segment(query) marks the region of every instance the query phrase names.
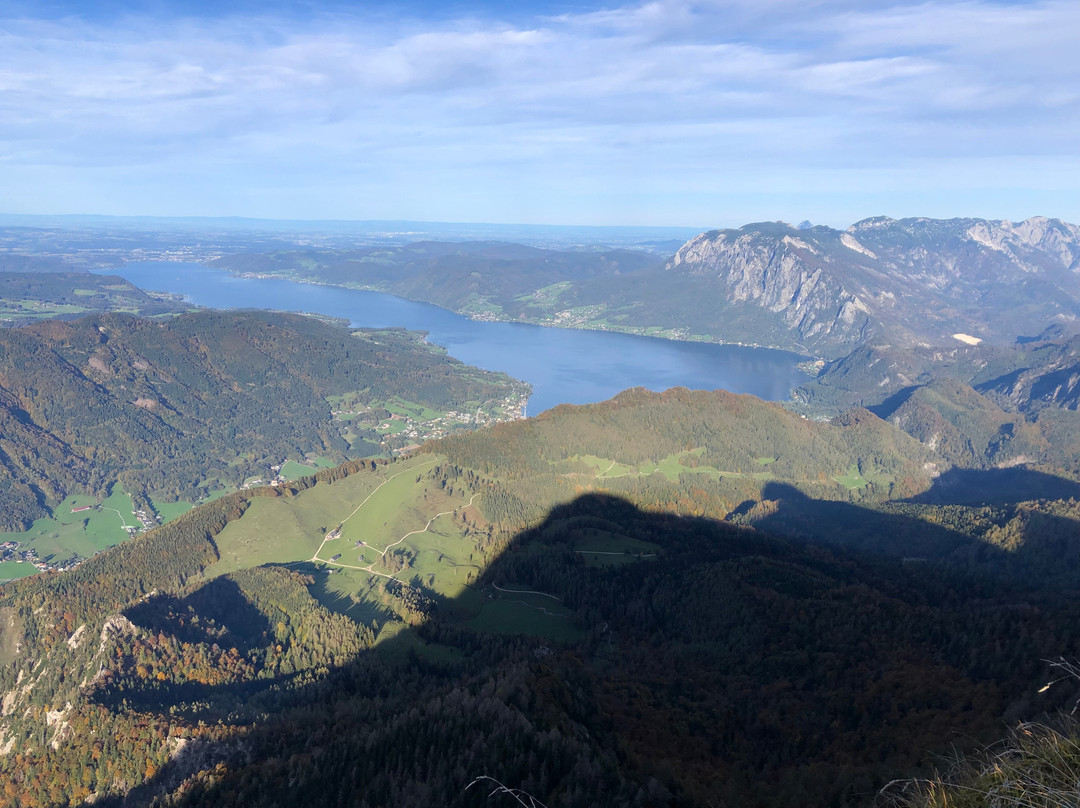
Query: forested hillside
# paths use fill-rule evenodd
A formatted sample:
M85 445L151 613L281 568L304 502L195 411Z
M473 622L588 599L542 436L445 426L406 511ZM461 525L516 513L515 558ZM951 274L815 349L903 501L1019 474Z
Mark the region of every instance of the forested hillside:
M609 283L620 283L624 275L661 263L654 254L625 250L595 251L558 251L497 242L468 242L460 243L420 242L400 247L373 248L351 251L283 251L274 253L226 255L209 264L237 273L290 278L383 291L489 319L533 320L548 316L562 293L576 283L593 278L607 278Z
M146 316L181 313L192 308L178 301L151 296L119 276L92 274L85 272L0 271L0 326L16 326L51 318L72 319L91 312L104 311L119 311Z
M415 456L390 462L356 461L288 485L232 494L64 573L31 578L0 588L1 758L5 805L51 805L87 798L119 804L249 805L302 801L426 805L489 805L481 775L524 789L551 807L608 803L652 805L866 805L893 778L930 773L940 754L996 739L1006 723L1057 708L1069 697L1065 690L1038 691L1048 675L1044 659L1080 654L1073 590L1080 581L1077 501L948 503L950 469L934 478L925 446L865 410L823 425L747 396L674 390L659 395L635 389L601 405L559 407L537 418L437 441Z
M197 312L161 321L108 313L70 322L52 321L0 333L0 492L0 529L22 529L70 492L99 493L117 479L133 494L196 500L211 490L237 485L252 474L266 478L272 466L291 456L322 455L338 460L381 452L374 426L363 429L332 417L330 398L349 394L357 407L399 396L437 410L475 408L490 400L501 400L522 387L505 376L467 367L422 341L422 335L399 331L351 331L305 317L278 314Z
M539 251L512 245L422 243L384 250L283 252L222 257L213 264L231 271L378 289L487 319L509 319L552 325L608 329L721 342L768 345L837 359L863 343L910 349L920 346L953 347L964 340L1003 345L1041 333L1051 322L1071 329L1080 313L1077 274L1080 269L1080 227L1059 220L1036 217L1021 222L917 218L897 220L875 216L841 231L823 226L799 228L778 221L704 233L685 243L665 265L644 254Z
M442 440L436 448L459 464L503 480L505 502L486 499L484 505L492 519L519 527L546 510L552 499L564 499L582 486L600 485L629 495L634 502L722 518L747 500L759 499L762 487L780 480L818 498L879 500L913 495L930 487L935 457L914 440L868 413L854 412L835 424L815 422L750 396L676 388L660 394L636 388L600 404L581 407L565 404L522 423L497 426L477 440L465 435Z

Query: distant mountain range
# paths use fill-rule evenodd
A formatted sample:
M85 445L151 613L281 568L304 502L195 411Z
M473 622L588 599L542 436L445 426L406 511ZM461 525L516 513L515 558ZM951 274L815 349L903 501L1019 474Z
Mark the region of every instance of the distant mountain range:
M1074 332L1080 318L1080 227L1040 216L1016 223L968 218L946 220L874 218L861 221L844 231L822 226L797 228L783 223L761 223L701 234L683 245L666 264L645 252L565 252L498 243L424 244L350 251L317 250L224 256L214 264L233 271L377 289L440 305L471 316L780 347L835 359L861 344L885 344L907 348L985 343L1006 344L1042 333L1050 324Z
M705 299L719 302L724 312L739 304L764 310L779 341L829 356L868 340L911 346L951 345L960 340L1008 343L1023 335L1037 335L1053 322L1074 327L1080 311L1080 227L1040 216L1018 223L972 219L891 219L879 217L862 220L843 232L822 226L798 230L782 224L760 224L704 234L684 245L663 270L685 285L712 292Z

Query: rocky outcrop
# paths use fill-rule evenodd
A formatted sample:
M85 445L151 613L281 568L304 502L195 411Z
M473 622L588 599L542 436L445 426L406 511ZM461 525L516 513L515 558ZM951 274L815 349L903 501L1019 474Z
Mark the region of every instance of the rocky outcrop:
M950 345L958 332L989 343L1010 343L1022 335L1039 333L1052 321L1074 329L1080 322L1080 227L1040 216L1017 223L971 219L892 219L880 217L860 221L843 232L826 227L797 229L782 223L751 224L737 230L707 232L686 243L664 268L669 277L701 283L702 305L758 307L763 315L759 342L803 349L835 357L868 340L913 347Z

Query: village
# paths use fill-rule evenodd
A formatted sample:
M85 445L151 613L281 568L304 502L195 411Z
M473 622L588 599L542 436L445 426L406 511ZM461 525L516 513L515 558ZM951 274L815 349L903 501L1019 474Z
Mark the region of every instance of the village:
M86 559L77 554L55 562L41 559L37 550L32 547L24 547L21 542L14 540L0 541L0 563L12 562L29 564L40 572L64 572L77 566ZM84 505L71 508L70 513L77 514L85 512L106 510L117 513L122 523L122 528L129 538L158 526L162 520L158 515L144 509L137 509L132 512L132 523L118 510L97 505Z
M55 565L40 559L36 550L32 548L20 549L21 545L19 541L5 541L0 544L0 562L13 562L29 564L41 572L63 572L74 567L84 559L76 557Z
M452 410L441 413L411 402L395 400L368 406L345 398L331 412L333 419L341 423L349 440L360 438L379 445L384 455L403 455L415 450L425 442L456 432L524 418L530 390L528 386L516 386L505 398L486 401L471 412ZM40 572L63 572L76 566L86 559L79 555L57 560L50 557L42 559L33 547L25 547L18 541L10 540L0 543L0 562L16 562L30 565ZM107 510L117 514L121 523L120 528L131 538L162 524L162 518L151 510L135 508L129 517L115 508L97 504L71 507L71 514ZM238 487L243 490L264 486L278 487L297 477L296 469L287 470L288 460L270 466L268 478L251 477ZM305 463L295 461L302 469Z
M416 449L426 441L440 438L457 431L473 429L497 423L515 420L525 417L527 403L530 392L528 388L513 389L504 399L484 402L473 412L454 410L439 413L404 402L397 403L387 402L384 406L351 404L332 409L331 414L335 420L352 424L375 432L384 451L391 454L405 454Z

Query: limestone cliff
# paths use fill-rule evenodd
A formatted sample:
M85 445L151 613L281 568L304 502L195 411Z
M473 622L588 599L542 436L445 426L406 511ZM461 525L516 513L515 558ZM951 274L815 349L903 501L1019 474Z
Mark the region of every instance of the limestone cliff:
M782 223L751 224L739 229L707 232L686 243L665 267L665 274L682 288L696 281L702 295L694 307L756 307L764 314L757 342L799 348L827 355L838 355L865 341L913 346L953 346L957 340L1008 343L1023 335L1037 334L1054 321L1072 330L1080 323L1080 227L1040 216L1016 224L1005 221L912 219L898 220L879 217L858 222L845 232L821 226L798 230Z

